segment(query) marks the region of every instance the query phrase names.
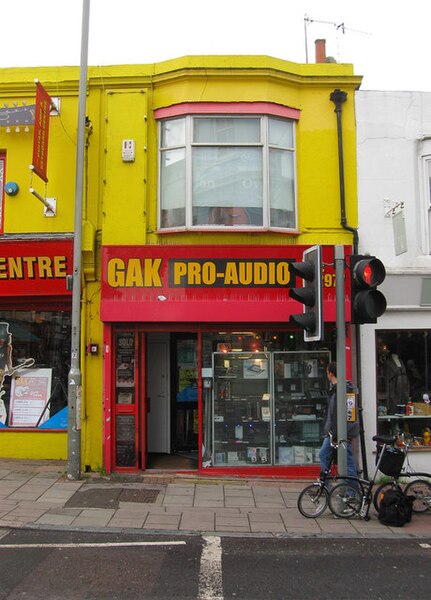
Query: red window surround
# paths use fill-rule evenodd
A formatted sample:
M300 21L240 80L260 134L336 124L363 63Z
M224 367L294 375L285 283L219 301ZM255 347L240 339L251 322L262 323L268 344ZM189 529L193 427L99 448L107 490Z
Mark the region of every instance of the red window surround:
M218 114L265 114L298 120L300 116L300 110L268 102L241 102L237 103L225 102L209 102L199 103L191 102L189 103L183 103L162 108L156 109L154 113L156 119L160 119L191 114Z

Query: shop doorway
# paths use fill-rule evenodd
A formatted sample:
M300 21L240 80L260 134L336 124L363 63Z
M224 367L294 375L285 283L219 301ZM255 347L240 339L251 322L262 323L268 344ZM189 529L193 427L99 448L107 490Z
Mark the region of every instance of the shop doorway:
M189 470L198 468L198 416L197 373L197 335L162 332L149 332L146 336L146 393L145 397L146 417L146 469L157 469Z

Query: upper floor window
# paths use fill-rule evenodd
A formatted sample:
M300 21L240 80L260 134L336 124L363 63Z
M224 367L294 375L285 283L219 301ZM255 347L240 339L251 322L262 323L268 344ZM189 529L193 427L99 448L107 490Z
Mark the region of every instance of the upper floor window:
M294 120L266 115L205 115L180 116L161 120L159 132L159 229L222 228L267 229L271 228L295 230L297 226L295 160L295 133Z

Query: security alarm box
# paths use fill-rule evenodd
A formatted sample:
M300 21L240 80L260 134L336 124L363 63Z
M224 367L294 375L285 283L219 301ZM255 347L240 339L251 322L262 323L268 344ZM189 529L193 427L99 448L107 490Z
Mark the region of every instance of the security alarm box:
M122 145L122 158L123 162L134 162L135 158L135 140L129 139L125 140L123 140Z

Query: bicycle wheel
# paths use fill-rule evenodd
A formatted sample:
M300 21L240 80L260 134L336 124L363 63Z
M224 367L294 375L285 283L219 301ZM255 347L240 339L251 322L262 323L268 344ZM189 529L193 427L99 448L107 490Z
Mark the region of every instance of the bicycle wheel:
M340 483L332 489L329 495L329 506L334 515L341 518L350 518L359 515L362 507L362 493L358 487L348 483Z
M414 496L414 501L412 507L414 512L419 513L424 512L431 509L431 483L426 480L419 479L411 481L404 490L406 495L410 495Z
M380 485L376 490L373 496L373 504L377 512L379 512L380 508L381 501L385 493L386 492L397 487L401 487L395 482L387 482Z
M302 490L297 501L297 506L300 513L307 518L316 518L324 512L328 504L328 490L319 483L313 483Z

